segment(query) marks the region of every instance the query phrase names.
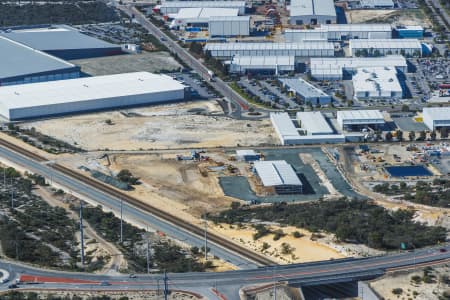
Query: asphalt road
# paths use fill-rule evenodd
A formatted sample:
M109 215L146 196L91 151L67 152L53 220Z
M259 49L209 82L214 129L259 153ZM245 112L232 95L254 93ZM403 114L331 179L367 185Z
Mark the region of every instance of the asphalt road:
M53 182L65 187L74 193L101 205L106 208L110 209L117 214L120 212L120 200L109 195L105 194L94 188L71 178L53 169L48 165L39 163L0 146L0 157L19 165L37 174L39 174L49 179ZM196 246L200 248L204 246L204 242L203 238L186 231L154 216L140 210L128 204L123 203L123 215L125 220L128 219L134 220L146 227L147 226L163 232L170 237L174 238L192 246ZM210 250L210 255L214 255L237 266L239 268L253 268L258 266L254 263L213 243L207 243Z
M417 265L435 262L450 258L450 246L445 246L445 253L436 248L431 248L382 256L359 259L347 259L312 263L277 266L273 266L255 269L234 271L218 273L190 273L168 274L169 289L185 290L210 295L211 288L215 287L229 299L237 299L239 289L244 286L277 282L284 282L301 286L352 281L367 278L380 276L388 269L409 267L413 268ZM75 280L85 280L85 283L52 283L52 279L46 279L44 283L38 285L39 288L114 290L132 290L157 289L162 283L163 274L139 275L135 279L127 276L106 276L81 273L74 273L40 270L0 260L0 268L11 271L11 280L25 274L28 275L70 279ZM106 281L111 285L105 286L101 285L101 281ZM0 289L6 289L7 285L3 284Z

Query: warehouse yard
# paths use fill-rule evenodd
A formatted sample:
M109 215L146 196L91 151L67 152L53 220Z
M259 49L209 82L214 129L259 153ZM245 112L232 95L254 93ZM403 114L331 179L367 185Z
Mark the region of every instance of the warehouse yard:
M143 52L139 54L135 54L111 56L76 60L70 62L81 67L81 71L92 76L98 76L142 71L153 72L160 72L161 70L172 71L178 71L181 66L175 59L166 52Z
M246 146L253 145L276 144L275 134L269 120L257 121L236 120L223 116L220 106L214 101L199 101L126 110L83 115L26 123L22 125L29 128L33 127L38 131L75 145L86 150L108 149L113 150L164 149L215 147L242 145Z
M413 10L386 10L350 10L346 11L346 16L348 23L392 23L404 25L415 25L420 24L424 27L431 27L432 25L430 21L419 9Z

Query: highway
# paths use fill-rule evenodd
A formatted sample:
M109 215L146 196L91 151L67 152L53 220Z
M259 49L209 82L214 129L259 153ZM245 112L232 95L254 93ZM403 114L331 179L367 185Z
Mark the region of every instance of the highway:
M241 287L278 282L284 282L298 286L315 285L330 283L346 282L378 277L388 270L396 268L413 268L419 265L441 263L450 259L450 245L442 248L431 248L382 256L358 259L345 259L320 262L279 266L271 266L253 269L216 273L190 273L168 274L169 289L185 290L210 296L211 288L215 286L228 299L238 299L238 292ZM128 276L105 276L82 273L73 273L41 270L0 260L0 268L11 271L11 279L20 278L33 282L42 282L32 287L40 288L100 290L132 290L155 289L162 285L162 274L144 275L138 275L135 279ZM106 281L111 285L107 286L101 285L101 281ZM8 285L2 284L0 289L5 289ZM31 287L27 285L19 285L23 287Z
M20 166L34 173L39 174L49 179L54 183L64 187L72 193L83 198L88 201L89 200L101 205L105 208L112 210L117 215L120 210L120 205L121 199L114 197L88 185L72 178L54 169L46 163L41 163L10 150L2 145L0 148L0 157L8 161ZM143 228L149 227L162 232L171 237L190 245L199 247L200 248L204 246L204 239L200 236L196 235L157 217L135 207L123 201L123 213L124 219L132 220L142 225ZM208 246L210 249L210 255L214 255L240 268L253 268L259 266L253 260L247 259L216 244L209 242Z
M209 81L210 77L208 70L201 62L194 57L185 49L180 46L177 42L173 40L144 16L141 12L134 7L116 5L116 7L125 13L130 16L134 15L134 19L150 33L159 39L161 43L165 45L171 52L175 54L186 64L199 74L204 80ZM246 100L232 89L231 87L222 80L216 76L213 81L208 82L212 87L219 92L226 98L234 103L233 109L234 107L233 115L238 118L241 117L241 112L248 110L249 106Z

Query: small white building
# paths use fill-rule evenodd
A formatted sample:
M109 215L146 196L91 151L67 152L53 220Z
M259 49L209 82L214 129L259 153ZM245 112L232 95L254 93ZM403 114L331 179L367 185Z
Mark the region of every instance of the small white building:
M278 74L295 71L295 56L243 56L237 55L232 58L229 67L229 73L247 74L251 73Z
M306 57L333 57L335 49L333 44L326 41L306 41L299 43L291 43L251 42L225 43L207 43L203 50L209 51L212 57L223 59L228 59L236 55L245 56L283 56Z
M423 120L425 125L431 130L437 130L443 127L450 129L450 107L424 107L423 110Z
M306 135L330 135L334 133L333 129L330 126L322 113L317 111L310 112L297 112L296 117L301 129L305 131Z
M216 16L209 19L209 23L208 28L209 34L211 37L215 37L219 36L221 37L238 36L250 36L250 16Z
M363 40L359 39L351 39L349 42L350 55L358 57L359 56L364 56L391 55L399 54L407 56L422 56L422 45L418 39L367 39Z
M327 24L336 23L337 19L336 9L333 0L292 0L289 10L290 10L290 24L295 25L300 25L309 24L313 25L320 24Z
M299 96L306 103L310 103L314 105L323 105L331 103L332 99L330 95L327 94L318 88L306 81L301 78L279 78L280 81L289 91L294 93Z
M344 111L337 111L337 122L342 129L348 129L352 130L355 129L366 128L370 126L375 126L373 127L381 126L385 124L384 118L382 114L379 110L348 110Z
M256 161L254 164L254 169L256 173L259 177L264 187L270 187L275 189L278 194L301 194L303 191L303 185L301 181L292 166L282 159L278 161Z
M170 102L184 100L188 96L187 87L169 76L142 72L81 78L39 83L32 83L24 85L6 86L0 88L0 114L10 120L17 120L79 113L142 105Z
M245 1L163 1L163 3L159 6L159 10L161 14L166 16L170 14L174 14L178 13L180 9L187 8L218 8L239 9L239 15L245 15Z
M395 67L399 72L406 73L407 71L407 63L405 58L400 55L389 55L385 57L368 57L366 58L350 57L322 58L311 58L310 63L311 77L317 80L339 80L351 78L358 68L365 68L382 67L386 66L391 67Z
M351 80L353 81L354 97L357 99L380 98L395 98L399 99L403 97L403 90L397 77L397 70L393 67L373 67L371 68L358 68L356 73Z
M240 161L244 161L248 162L252 161L256 161L260 160L261 156L261 154L257 153L253 150L249 149L244 149L246 150L236 150L236 159Z

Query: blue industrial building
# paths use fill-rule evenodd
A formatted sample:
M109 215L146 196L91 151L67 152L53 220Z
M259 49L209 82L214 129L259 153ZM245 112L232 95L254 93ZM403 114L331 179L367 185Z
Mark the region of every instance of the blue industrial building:
M120 45L112 44L87 35L72 27L65 25L48 25L44 26L22 27L0 30L0 35L34 49L42 51L60 58L66 60L89 58L115 55L123 53Z
M394 35L396 38L413 39L422 39L424 35L424 31L423 27L419 26L401 26L403 27L398 27L394 29Z
M4 37L0 36L0 86L20 84L40 82L76 78L80 77L80 68L70 63L43 52L11 40Z

